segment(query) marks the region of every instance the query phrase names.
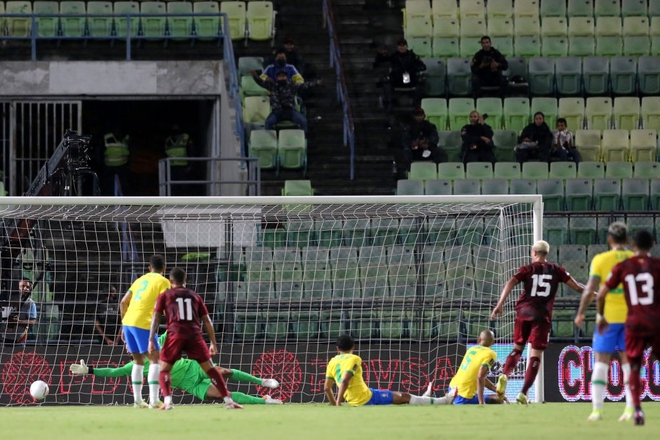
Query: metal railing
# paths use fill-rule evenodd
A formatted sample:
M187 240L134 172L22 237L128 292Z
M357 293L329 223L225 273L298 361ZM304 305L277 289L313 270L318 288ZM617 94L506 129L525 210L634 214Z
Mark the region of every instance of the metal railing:
M330 41L330 67L334 67L337 76L336 83L337 99L342 104L343 112L343 140L344 146L349 146L350 156L350 180L354 179L355 139L355 132L351 106L348 94L348 90L340 52L338 36L335 30L335 24L331 1L329 0L323 0L323 13L324 27L327 27Z

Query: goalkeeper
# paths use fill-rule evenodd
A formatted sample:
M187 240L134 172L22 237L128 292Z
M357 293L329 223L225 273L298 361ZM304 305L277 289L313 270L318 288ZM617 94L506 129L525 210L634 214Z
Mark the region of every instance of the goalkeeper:
M193 395L201 400L223 399L218 391L196 361L183 358L175 363L171 372L171 379L172 387L180 389ZM100 377L131 377L133 361L117 368L98 368L87 366L82 359L79 364L72 364L69 369L72 375L81 375L90 374ZM277 388L280 384L274 379L261 379L239 370L216 367L219 373L226 379L232 378L238 381L249 382L269 388ZM281 400L273 399L268 396L264 398L251 396L238 392L232 392L232 399L238 404L282 404ZM159 342L162 347L168 334L165 333L159 337ZM145 373L147 372L146 363L145 359Z

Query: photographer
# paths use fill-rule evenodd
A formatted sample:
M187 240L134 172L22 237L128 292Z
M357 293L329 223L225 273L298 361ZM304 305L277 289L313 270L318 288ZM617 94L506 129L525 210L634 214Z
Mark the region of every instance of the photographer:
M421 108L416 108L413 113L413 120L403 135L404 156L408 171L412 162L419 161L432 161L437 164L438 163L447 161L447 156L445 152L437 146L439 139L437 128L431 123L425 119L425 111Z
M373 64L373 68L378 68L382 62L390 62L390 74L381 81L384 88L385 98L389 105L392 96L391 92L395 89L400 88L416 88L415 99L415 105L419 105L423 91L423 78L418 74L426 70L426 66L419 56L412 51L408 49L407 41L402 37L397 44L397 50L389 54L385 46L380 46L375 60Z
M470 162L486 162L495 163L496 159L493 150L495 147L492 140L493 136L493 131L491 127L483 122L488 115L481 116L477 111L472 111L469 116L469 124L464 126L461 131L462 144L461 153L462 161L466 164Z
M471 63L473 96L475 100L480 96L482 87L498 87L500 97L505 98L508 86L508 82L506 78L501 72L508 69L508 63L504 56L496 49L492 47L490 37L484 35L481 39L482 49L475 54Z

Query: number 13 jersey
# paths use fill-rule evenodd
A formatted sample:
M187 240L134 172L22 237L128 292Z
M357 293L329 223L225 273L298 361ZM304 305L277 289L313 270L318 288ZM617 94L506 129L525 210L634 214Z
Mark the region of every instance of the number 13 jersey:
M554 263L547 262L535 262L525 266L521 267L514 277L523 283L523 292L519 298L515 307L518 319L525 321L542 321L551 322L553 306L557 291L560 283L565 283L571 279L570 274L562 267Z

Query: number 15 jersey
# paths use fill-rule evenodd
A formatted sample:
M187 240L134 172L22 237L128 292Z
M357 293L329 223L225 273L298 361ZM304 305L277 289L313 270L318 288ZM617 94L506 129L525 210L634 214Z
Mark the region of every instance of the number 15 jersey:
M553 306L557 291L560 283L566 283L572 278L568 272L562 267L554 263L547 262L535 262L525 266L521 267L514 277L523 283L523 291L517 302L515 308L518 319L525 321L542 321L551 322Z
M181 287L175 287L168 290L158 297L154 310L166 314L166 324L168 337L176 335L185 337L201 334L201 327L200 323L203 316L208 315L208 310L201 297L196 293L189 289Z

